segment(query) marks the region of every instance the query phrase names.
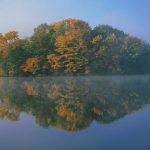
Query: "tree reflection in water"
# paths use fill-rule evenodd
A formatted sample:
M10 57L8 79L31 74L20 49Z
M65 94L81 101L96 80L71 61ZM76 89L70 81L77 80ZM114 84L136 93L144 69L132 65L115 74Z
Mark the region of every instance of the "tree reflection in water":
M142 108L150 103L150 77L146 76L147 77L59 77L19 78L0 78L0 119L7 119L13 121L17 121L21 113L25 112L35 117L37 124L43 127L47 127L52 126L68 131L78 131L87 128L94 121L95 121L101 124L107 124L112 122Z

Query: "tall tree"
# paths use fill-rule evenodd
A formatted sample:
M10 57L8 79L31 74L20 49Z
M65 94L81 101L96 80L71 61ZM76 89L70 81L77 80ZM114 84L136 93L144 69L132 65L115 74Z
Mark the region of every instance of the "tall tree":
M55 47L54 49L55 53L49 54L47 57L49 62L52 69L62 70L66 73L75 73L80 72L80 73L85 71L85 68L88 63L88 43L87 39L91 31L91 29L87 23L83 21L76 19L68 19L52 24L51 26L55 32Z

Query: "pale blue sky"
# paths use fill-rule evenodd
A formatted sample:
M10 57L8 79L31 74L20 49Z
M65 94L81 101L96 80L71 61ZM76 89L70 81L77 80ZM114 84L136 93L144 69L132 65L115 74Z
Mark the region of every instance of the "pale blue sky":
M17 30L23 38L24 37L29 36L33 33L33 29L38 25L45 22L50 23L61 19L68 18L77 18L82 19L86 21L93 27L99 24L108 24L120 29L130 34L138 37L150 42L150 0L0 0L0 33L4 33L11 30Z

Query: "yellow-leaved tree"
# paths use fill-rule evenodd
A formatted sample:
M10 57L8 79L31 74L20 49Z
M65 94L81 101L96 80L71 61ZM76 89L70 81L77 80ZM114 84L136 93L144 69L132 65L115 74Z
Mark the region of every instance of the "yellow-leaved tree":
M91 30L91 29L87 23L83 21L76 19L67 19L56 23L54 23L51 25L49 26L54 30L55 38L55 46L54 53L49 54L47 57L49 63L51 67L54 71L59 70L59 71L63 70L66 73L74 73L78 72L83 73L86 71L86 67L88 63L88 37Z

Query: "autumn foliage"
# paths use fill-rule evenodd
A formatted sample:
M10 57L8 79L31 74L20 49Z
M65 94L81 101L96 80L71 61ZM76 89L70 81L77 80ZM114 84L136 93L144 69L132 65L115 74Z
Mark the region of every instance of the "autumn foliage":
M32 72L33 72L33 74L37 73L35 72L38 71L38 67L39 59L38 57L33 57L35 58L27 58L27 59L24 65L22 67L21 65L21 70L24 72L29 72L27 71Z
M0 34L0 75L11 76L17 76L21 75L25 76L34 75L69 75L110 74L143 74L150 73L150 45L142 40L124 33L124 32L107 25L100 25L92 29L87 22L77 19L73 19L66 19L50 24L42 24L36 28L35 28L33 36L27 39L19 39L18 33L15 31L11 31L5 34Z
M4 57L4 58L8 56L8 51L5 50L1 52L2 57Z

